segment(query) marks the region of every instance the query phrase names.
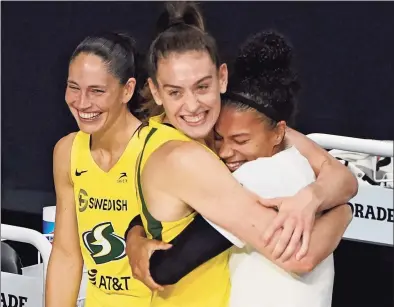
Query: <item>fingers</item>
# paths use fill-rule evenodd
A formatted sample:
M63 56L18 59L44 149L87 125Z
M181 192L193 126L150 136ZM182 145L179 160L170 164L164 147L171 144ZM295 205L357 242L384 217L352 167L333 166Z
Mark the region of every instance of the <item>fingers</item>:
M291 237L291 239L285 250L281 256L280 257L280 261L283 262L284 262L291 258L299 245L302 234L302 226L301 228L299 224L295 229Z
M312 228L309 223L307 227L305 227L302 237L302 244L300 249L296 255L296 259L299 260L301 259L307 254L309 246L311 234L311 230Z
M259 197L259 203L263 206L269 208L279 208L282 200L283 199L279 198L267 199Z
M284 223L286 219L285 215L279 214L278 215L269 226L264 233L263 238L263 243L266 245L268 245L274 234L277 230L281 228Z
M127 253L129 257L129 261L132 271L132 276L143 283L153 291L160 291L164 290L163 286L156 283L153 279L150 273L150 263L149 261L151 256L155 250L166 250L172 247L172 245L161 241L149 239L150 240L144 239L138 246L134 246L133 249L129 249Z
M158 241L159 243L153 247L155 251L156 250L167 250L171 248L172 246L172 245L167 243Z
M151 276L150 273L146 274L143 274L138 268L134 270L132 275L133 277L134 278L140 281L153 291L158 290L158 291L162 291L164 288L160 285L155 282Z
M296 224L294 220L290 219L288 219L285 224L279 240L274 250L272 255L274 259L278 259L283 253L287 246L293 234Z
M164 288L160 285L155 282L151 276L149 269L149 261L140 261L132 264L132 277L142 282L153 291L157 290L161 292Z
M143 280L143 283L146 285L153 291L157 290L158 291L163 291L164 289L164 287L156 283L153 279L150 274Z

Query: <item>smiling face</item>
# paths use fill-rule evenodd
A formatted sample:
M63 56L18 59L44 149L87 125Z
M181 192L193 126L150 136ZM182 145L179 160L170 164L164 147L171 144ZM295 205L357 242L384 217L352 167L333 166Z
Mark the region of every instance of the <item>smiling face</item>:
M207 136L212 129L220 113L220 94L225 92L227 84L227 67L223 63L218 70L207 52L203 51L189 51L181 53L174 52L163 58L159 59L156 78L157 84L154 83L152 79L149 79L149 86L156 103L163 106L165 111L166 117L173 126L193 139L201 139Z
M273 128L268 118L253 109L241 110L237 110L236 106L228 105L223 107L218 120L215 126L215 148L220 158L224 161L231 172L233 172L241 166L244 162L255 160L260 157L270 157L279 151L279 147L284 137L286 125L283 121L279 123Z
M108 68L101 58L93 54L81 53L71 61L69 68L69 72L65 97L66 102L78 125L80 130L86 133L92 134L110 127L123 111L127 111L127 103L133 94L135 83L134 77L129 79L126 85L122 85L112 74L108 72Z

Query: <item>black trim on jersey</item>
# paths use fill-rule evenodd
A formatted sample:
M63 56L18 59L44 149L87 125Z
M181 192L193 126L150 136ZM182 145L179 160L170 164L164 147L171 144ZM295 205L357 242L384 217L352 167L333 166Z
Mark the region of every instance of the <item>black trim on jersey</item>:
M124 237L125 241L127 240L127 236L130 230L135 226L142 226L143 228L143 224L142 219L140 214L138 214L132 219L128 226L128 227L125 232Z
M140 157L138 164L137 173L137 185L138 189L137 190L141 201L142 207L142 212L147 220L147 224L148 232L152 235L153 239L162 240L162 230L163 228L161 222L155 219L149 212L143 195L141 181L141 165L145 149L148 142L152 136L157 130L157 128L153 128L148 134L145 141Z
M162 123L162 125L165 125L172 128L176 129L172 124L166 123Z

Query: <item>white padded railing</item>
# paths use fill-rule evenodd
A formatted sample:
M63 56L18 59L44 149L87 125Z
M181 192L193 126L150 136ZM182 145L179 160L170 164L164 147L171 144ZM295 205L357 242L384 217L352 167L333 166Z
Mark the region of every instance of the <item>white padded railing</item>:
M314 133L307 135L307 136L322 147L329 149L336 149L368 154L377 156L386 157L394 157L394 141L383 141L377 140L356 138L334 135Z
M42 257L43 261L44 273L44 283L49 259L52 248L51 244L45 236L39 232L31 229L10 225L5 224L1 224L1 236L2 240L8 240L30 244L34 246L40 253Z

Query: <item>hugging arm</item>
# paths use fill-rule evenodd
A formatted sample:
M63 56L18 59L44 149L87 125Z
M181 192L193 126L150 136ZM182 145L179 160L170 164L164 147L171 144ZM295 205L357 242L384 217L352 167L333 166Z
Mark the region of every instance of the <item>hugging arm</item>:
M201 215L197 215L193 221L175 238L169 242L173 247L167 250L158 250L154 252L150 259L150 274L154 281L162 285L167 285L174 284L197 267L231 247L234 244L222 234L227 234L224 230L207 222ZM317 220L315 227L312 233L311 243L311 247L307 255L302 260L298 261L293 258L283 263L275 262L278 265L290 272L301 274L309 272L334 251L338 244L351 219L351 210L349 206L345 205L341 205L329 211ZM132 238L127 244L133 244Z
M316 181L299 191L302 193L309 189L314 199L317 203L317 211L321 211L329 209L341 204L345 204L357 193L358 187L358 183L356 178L347 167L342 164L326 151L306 136L295 130L288 127L286 134L286 138L290 144L295 146L302 155L307 158L317 177Z
M307 254L309 246L316 213L332 208L338 205L347 203L357 192L358 186L357 180L351 171L306 136L288 127L286 134L287 142L291 145L295 146L302 155L307 159L318 179L300 190L293 197L279 197L263 201L263 204L268 207L275 207L279 208L279 213L277 217L268 228L263 236L263 240L268 244L276 231L283 228L285 236L279 240L276 248L272 254L275 259L280 258L284 261L288 259L294 252L299 241L302 240L302 248L296 253L299 260ZM289 236L288 233L292 233L291 240Z

